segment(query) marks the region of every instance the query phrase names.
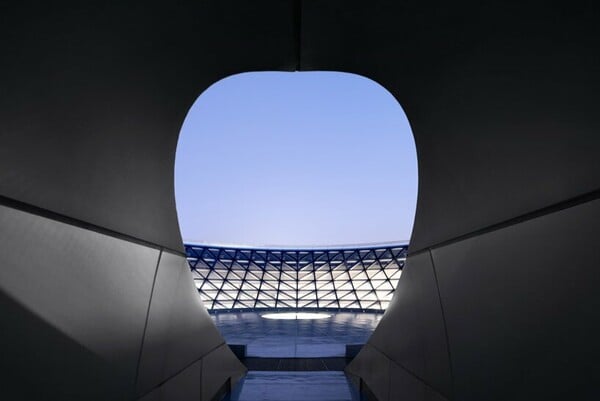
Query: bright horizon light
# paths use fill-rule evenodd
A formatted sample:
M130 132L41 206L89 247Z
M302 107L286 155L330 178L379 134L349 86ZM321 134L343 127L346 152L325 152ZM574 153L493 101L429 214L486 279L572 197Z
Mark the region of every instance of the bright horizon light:
M323 313L296 312L284 312L282 313L270 313L261 315L262 318L276 320L315 320L326 319L331 317L331 315Z

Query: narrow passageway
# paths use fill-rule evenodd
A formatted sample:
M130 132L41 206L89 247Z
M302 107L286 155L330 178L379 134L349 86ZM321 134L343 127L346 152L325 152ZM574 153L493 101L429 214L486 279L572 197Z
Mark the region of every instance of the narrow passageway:
M286 400L291 401L316 400L342 401L355 399L344 370L368 340L391 301L404 267L415 213L418 181L416 148L409 121L397 99L379 83L359 75L332 71L290 72L265 71L232 75L212 84L194 101L182 126L176 154L175 189L178 216L188 262L195 286L221 335L249 372L241 383L232 377L235 389L232 401Z
M356 345L365 343L383 314L375 312L352 312L320 311L303 315L314 319L289 319L289 313L279 315L285 319L272 319L279 314L268 312L231 312L212 314L213 319L228 343L237 349L245 349L245 357L240 358L248 369L247 376L235 386L227 401L355 401L360 399L356 389L349 381L343 370L356 351Z

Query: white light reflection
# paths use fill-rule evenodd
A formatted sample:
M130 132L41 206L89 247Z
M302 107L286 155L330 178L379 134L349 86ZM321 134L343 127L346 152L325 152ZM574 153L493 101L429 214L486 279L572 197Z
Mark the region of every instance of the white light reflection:
M261 315L262 318L270 319L283 320L309 320L326 319L331 317L331 315L322 313L293 312L287 312L283 313L270 313Z

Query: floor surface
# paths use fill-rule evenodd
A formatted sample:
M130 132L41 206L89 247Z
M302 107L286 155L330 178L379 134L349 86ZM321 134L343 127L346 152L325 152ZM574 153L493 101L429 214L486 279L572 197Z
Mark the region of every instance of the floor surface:
M250 371L242 381L235 388L229 401L358 401L359 397L356 392L351 386L343 372L260 372Z

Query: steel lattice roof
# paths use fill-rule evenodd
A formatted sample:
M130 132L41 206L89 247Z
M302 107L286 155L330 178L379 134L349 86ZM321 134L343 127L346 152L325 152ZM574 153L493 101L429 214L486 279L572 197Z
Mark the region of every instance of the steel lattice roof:
M406 259L408 245L388 245L350 248L346 247L333 249L268 249L227 247L203 245L184 245L196 286L208 310L273 309L318 309L385 310L392 297Z

